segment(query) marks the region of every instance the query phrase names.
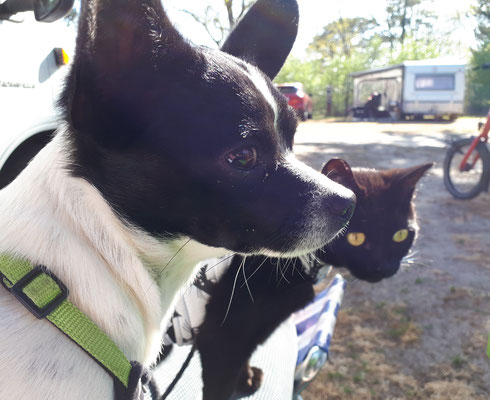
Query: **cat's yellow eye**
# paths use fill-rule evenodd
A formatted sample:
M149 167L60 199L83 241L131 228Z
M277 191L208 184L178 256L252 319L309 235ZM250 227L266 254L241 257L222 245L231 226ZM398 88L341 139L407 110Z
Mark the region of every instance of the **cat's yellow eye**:
M394 242L400 243L406 240L408 236L408 230L406 229L401 229L394 233L393 238L392 238Z
M364 233L360 232L356 232L358 233L349 233L347 236L347 240L350 245L357 247L363 244L364 243L366 238Z

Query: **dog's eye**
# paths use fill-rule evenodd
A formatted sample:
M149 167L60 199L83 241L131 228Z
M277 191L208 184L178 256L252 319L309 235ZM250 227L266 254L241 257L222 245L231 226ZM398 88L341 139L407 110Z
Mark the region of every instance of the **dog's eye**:
M257 162L257 150L253 147L243 147L239 149L229 153L226 156L226 160L229 164L238 169L243 170L251 170L256 166Z
M402 229L396 232L395 233L392 238L394 242L399 243L400 243L406 240L408 236L408 232L409 233L407 229Z
M349 233L347 236L347 240L351 246L357 247L361 245L365 242L366 237L364 233L360 232L356 232L358 233Z

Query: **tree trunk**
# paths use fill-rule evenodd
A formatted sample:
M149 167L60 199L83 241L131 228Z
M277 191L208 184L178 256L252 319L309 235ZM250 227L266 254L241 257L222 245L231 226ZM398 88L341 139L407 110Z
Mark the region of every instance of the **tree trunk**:
M404 4L403 13L401 21L401 25L402 31L400 39L401 44L402 48L403 48L405 36L406 34L406 19L408 4L408 0L405 0Z

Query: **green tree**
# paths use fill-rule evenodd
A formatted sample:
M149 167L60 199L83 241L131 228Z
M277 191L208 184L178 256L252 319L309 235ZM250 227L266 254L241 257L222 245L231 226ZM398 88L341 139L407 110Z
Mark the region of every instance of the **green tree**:
M323 28L323 32L319 35L315 36L310 46L310 51L331 59L338 57L350 58L355 51L365 47L372 38L374 33L374 29L378 27L376 20L358 17L354 18L341 18L330 23Z
M490 68L481 68L490 63L490 0L479 0L476 6L472 8L478 24L475 34L478 43L478 47L472 51L471 59L467 76L467 100L468 112L476 114L483 114L487 112L490 107Z
M349 74L356 71L367 68L376 63L379 54L380 37L375 35L379 24L373 19L355 17L357 18L340 18L326 25L320 34L315 37L307 50L308 56L306 62L295 58L289 58L276 80L278 82L288 82L301 81L305 86L307 91L313 94L314 115L324 115L326 108L326 89L329 85L332 89L332 110L335 115L344 115L349 106L351 90L349 86Z
M407 38L411 38L412 41L433 36L433 32L432 28L433 24L436 19L436 15L424 8L425 4L432 0L387 0L386 9L387 16L385 21L386 27L382 34L383 38L389 45L392 56L397 51L403 50Z
M479 0L477 6L472 6L472 11L474 12L478 25L475 34L476 38L480 43L485 44L490 42L490 0Z

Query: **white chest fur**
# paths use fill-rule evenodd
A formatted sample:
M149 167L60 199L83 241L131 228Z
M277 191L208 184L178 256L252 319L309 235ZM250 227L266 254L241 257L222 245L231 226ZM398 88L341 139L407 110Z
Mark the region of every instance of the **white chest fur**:
M172 306L177 293L193 278L194 265L201 259L222 254L225 250L210 248L184 237L170 241L159 240L126 224L118 218L96 189L83 179L73 177L65 170L66 161L63 133L59 133L11 185L0 192L0 251L26 258L35 264L44 264L61 279L70 290L69 299L105 332L109 335L130 360L136 360L148 365L154 361L159 352L163 329L169 317L166 313ZM0 295L0 398L16 398L65 399L68 392L71 399L107 398L112 390L112 380L93 360L49 323L35 318L3 288Z

